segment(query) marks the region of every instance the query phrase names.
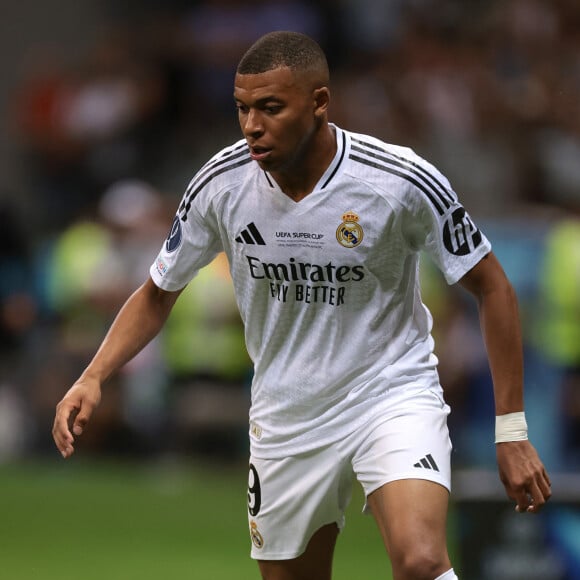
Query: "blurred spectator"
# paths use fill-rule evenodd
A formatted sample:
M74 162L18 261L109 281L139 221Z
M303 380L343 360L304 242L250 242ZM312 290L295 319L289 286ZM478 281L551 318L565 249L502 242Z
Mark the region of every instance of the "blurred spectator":
M33 174L32 184L40 195L40 208L45 214L46 224L57 229L64 226L96 202L103 188L116 180L136 174L146 169L147 128L161 108L164 96L162 78L148 63L135 59L121 32L109 31L93 49L92 53L75 68L65 66L53 58L43 59L38 67L28 71L28 78L20 88L17 95L19 131Z
M546 248L540 278L541 289L539 314L535 342L543 356L555 371L561 394L559 412L562 443L562 455L567 468L580 466L580 211L558 221L549 233L546 242Z
M159 193L145 182L130 179L113 183L104 193L98 207L98 213L94 219L82 217L63 231L54 243L48 282L50 300L53 309L61 315L64 343L69 349L84 352L92 351L98 336L104 333L119 305L136 286L144 281L148 268L165 234L165 216L163 201Z
M56 332L59 355L55 363L62 369L57 373L58 383L52 384L52 388L62 390L69 387L75 378L76 365L86 360L110 325L120 305L133 289L145 280L149 267L166 235L168 212L162 195L148 183L135 179L126 179L112 184L103 194L98 206L98 214L92 219L83 218L72 224L55 240L47 269L49 305L58 316ZM114 449L121 450L125 444L137 451L147 448L155 441L164 425L166 377L160 358L159 341L154 341L123 370L110 390L117 390L122 404L109 406L112 412L103 411L102 420L116 425L106 428ZM98 425L93 430L93 446L98 447L109 443L98 441L97 434L99 430ZM44 416L46 399L44 395L37 401L39 414ZM50 413L57 394L53 390ZM52 372L49 362L42 371ZM45 385L50 383L43 377L38 377ZM119 416L118 409L122 409L123 415ZM118 437L121 430L124 437Z
M226 256L222 253L199 273L194 282L183 291L174 307L162 333L163 353L171 384L171 405L176 447L186 451L191 449L216 454L234 456L246 451L246 439L252 369L250 360L245 348L243 327L233 291L233 287Z
M175 306L164 330L164 357L174 380L180 383L187 382L196 377L214 377L220 381L246 382L250 371L250 361L243 345L243 327L235 299L226 256L222 253L196 276L196 283L185 289Z

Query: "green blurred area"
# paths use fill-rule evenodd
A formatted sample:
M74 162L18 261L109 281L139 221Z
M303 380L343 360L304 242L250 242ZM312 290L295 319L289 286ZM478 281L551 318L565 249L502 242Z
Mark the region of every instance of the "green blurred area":
M247 580L259 578L257 566L249 557L250 540L247 530L246 501L246 465L202 467L185 462L123 463L86 461L75 458L71 461L17 463L0 467L1 494L0 499L0 578L12 580L156 580L161 579ZM361 513L362 494L357 485L347 516L346 528L339 537L335 558L334 580L390 578L389 564L373 519Z
M68 462L58 459L0 464L0 580L259 580L257 564L249 558L250 545L246 509L247 464L241 460L234 464L202 462L194 458L165 459L152 462L89 458L78 455ZM575 580L580 578L574 560L566 561L566 553L572 558L578 544L580 517L577 502L561 503L579 486L572 480L566 493L565 481L554 479L554 488L561 491L560 503L550 505L538 519L516 515L510 502L506 501L499 486L500 496L490 494L484 502L473 495L477 477L487 490L497 474L477 473L454 482L455 500L451 503L448 536L451 560L460 579L530 578L530 567L548 566L552 573L533 578ZM373 518L362 514L363 494L356 483L344 530L339 536L335 557L333 580L392 580L389 563ZM470 492L461 498L461 488ZM489 566L483 571L484 558Z

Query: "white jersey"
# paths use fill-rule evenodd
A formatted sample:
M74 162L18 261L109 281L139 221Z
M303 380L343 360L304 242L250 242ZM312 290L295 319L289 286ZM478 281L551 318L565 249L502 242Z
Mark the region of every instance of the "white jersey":
M430 313L421 301L418 275L420 251L428 252L449 283L455 283L491 250L489 242L470 219L445 178L431 165L407 149L335 127L338 153L310 195L296 203L283 193L272 177L252 161L244 139L214 156L193 178L181 202L169 236L149 272L157 285L169 291L181 289L223 249L228 257L240 312L245 326L246 346L254 364L250 416L251 450L254 456L273 458L300 453L338 440L399 400L412 401L414 394L431 388L441 396L432 339Z

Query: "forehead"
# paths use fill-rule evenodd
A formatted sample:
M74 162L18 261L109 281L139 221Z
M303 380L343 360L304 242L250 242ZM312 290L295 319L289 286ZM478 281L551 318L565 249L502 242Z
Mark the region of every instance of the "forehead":
M234 85L234 98L244 101L268 98L282 98L290 96L304 90L308 85L299 74L287 67L281 67L257 74L245 74L247 75L236 74Z

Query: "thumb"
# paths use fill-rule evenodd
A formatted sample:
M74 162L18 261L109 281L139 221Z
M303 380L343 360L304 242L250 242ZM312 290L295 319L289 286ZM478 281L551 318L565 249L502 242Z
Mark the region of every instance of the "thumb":
M85 401L76 416L74 420L72 430L74 435L78 436L82 435L83 431L89 420L92 414L94 408L94 404L90 404Z

